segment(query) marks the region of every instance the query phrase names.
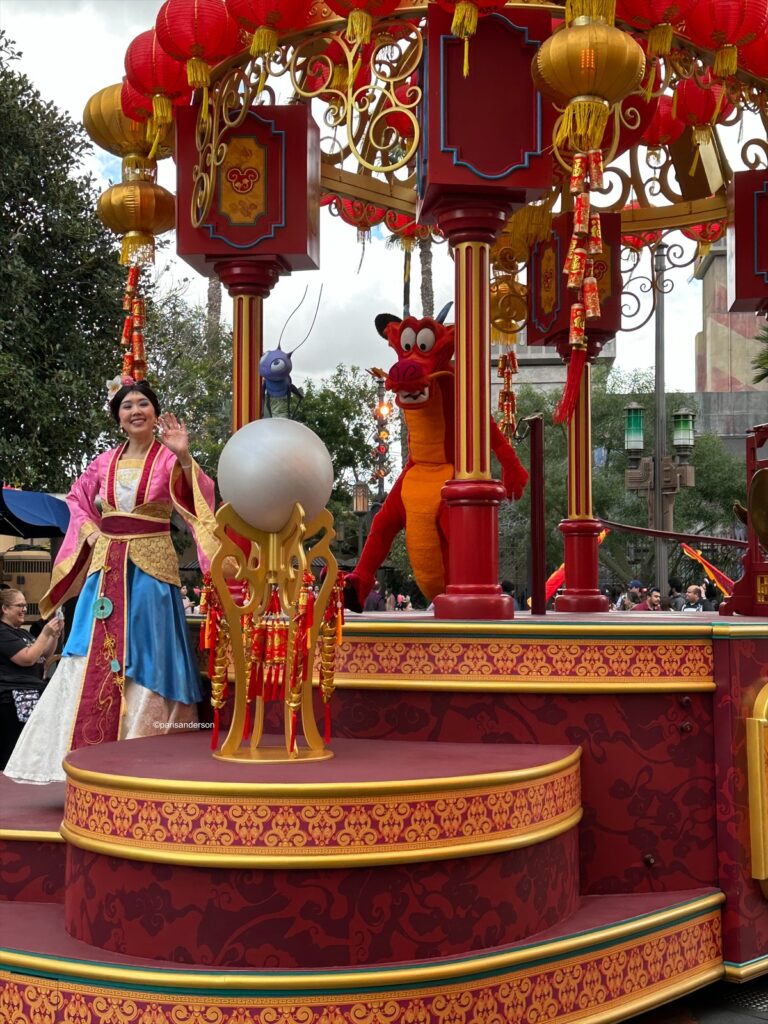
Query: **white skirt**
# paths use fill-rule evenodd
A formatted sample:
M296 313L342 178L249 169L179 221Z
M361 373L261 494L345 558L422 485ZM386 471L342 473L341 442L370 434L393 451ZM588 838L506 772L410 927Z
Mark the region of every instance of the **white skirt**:
M41 784L66 780L62 763L69 749L86 662L86 657L69 656L61 659L24 728L4 771L6 776L18 782ZM121 722L120 739L131 739L167 733L175 726L188 727L188 723L197 723L197 706L168 699L126 678L125 689L125 711Z

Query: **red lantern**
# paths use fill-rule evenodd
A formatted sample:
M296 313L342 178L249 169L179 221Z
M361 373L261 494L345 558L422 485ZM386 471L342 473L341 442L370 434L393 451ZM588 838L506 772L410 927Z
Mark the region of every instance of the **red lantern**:
M395 88L394 93L396 101L401 107L410 108L412 112L411 118L401 109L394 108L385 114L385 123L396 132L400 139L406 143L414 137L415 123L414 125L415 109L411 106L416 99L415 82L409 81Z
M705 256L709 251L713 242L717 241L725 235L726 225L725 220L717 220L706 223L702 223L681 229L682 234L687 238L698 243L697 254L699 258Z
M679 29L696 0L617 0L616 13L618 18L648 33L648 52L650 56L665 56L671 52L674 32Z
M659 99L658 105L651 121L647 126L640 139L641 144L646 146L650 149L657 149L674 143L680 136L684 130L685 124L674 116L672 111L673 101L670 96L662 95Z
M458 38L464 40L464 65L463 69L464 77L469 76L468 39L476 33L478 18L498 10L504 7L504 0L436 0L439 6L453 15L451 30L452 34Z
M621 245L638 254L643 248L647 247L652 248L662 239L662 231L654 229L652 230L631 232L621 235ZM636 200L627 205L624 209L629 210L639 209L640 205Z
M155 25L158 40L163 50L176 60L186 62L187 80L191 88L209 87L210 82L209 65L214 64L235 52L239 41L239 27L228 14L224 0L165 0L158 14Z
M676 118L693 128L693 141L698 144L705 140L707 128L726 119L733 109L732 104L727 99L724 86L715 81L708 70L704 77L700 80L701 84L694 78L684 80L678 84L673 101L673 113Z
M753 42L739 48L739 63L747 70L758 77L768 80L768 36L764 35Z
M762 36L768 27L768 0L700 0L687 12L685 20L686 34L695 44L715 52L713 67L714 75L722 79L736 73L738 65L738 47L751 43Z
M125 57L125 71L129 82L139 92L152 97L153 110L152 115L156 125L169 124L172 119L172 100L187 95L189 90L184 66L165 52L158 41L155 28L139 34L129 45Z
M305 20L308 6L307 0L225 0L227 9L240 28L252 34L250 49L250 55L255 58L265 58L277 48L280 36L302 27Z
M349 69L346 50L334 38L322 53L308 60L308 72L302 84L303 91L315 95L325 102L331 103L334 99L333 93L321 91L327 89L347 92ZM367 44L361 48L356 64L357 70L353 85L354 91L363 88L369 84L372 76L370 64L370 59L374 49L373 44Z
M370 42L373 19L385 17L392 13L398 6L399 0L326 0L327 5L334 13L347 18L347 36L353 44Z
M363 242L370 237L371 228L381 223L385 215L385 209L357 199L343 199L337 196L329 196L330 202L321 202L321 205L330 205L332 210L344 223L357 228L358 241Z
M385 224L392 234L401 240L403 248L410 252L417 240L425 240L434 230L430 225L419 224L411 215L399 213L389 209L384 218Z
M144 122L152 116L152 99L141 93L133 87L124 75L122 82L121 93L121 106L123 114L127 117L138 122Z

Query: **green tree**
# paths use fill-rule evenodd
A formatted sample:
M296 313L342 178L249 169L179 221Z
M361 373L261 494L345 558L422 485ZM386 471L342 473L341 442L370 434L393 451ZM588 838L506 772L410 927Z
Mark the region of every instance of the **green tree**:
M0 476L6 482L38 489L64 490L103 441L106 380L114 376L120 364L119 341L125 271L119 267L114 237L100 224L95 213L97 193L92 177L77 173L78 164L90 146L81 128L52 104L44 101L26 77L12 67L18 56L13 43L0 31L0 123L3 127L3 150L0 165L0 415Z
M592 442L596 457L593 472L593 506L595 515L617 523L638 526L648 526L648 502L644 496L626 491L623 480L628 461L624 450L624 405L633 400L645 407L647 450L651 449L655 406L652 370L626 374L597 365L592 373ZM692 462L696 471L696 488L680 490L675 500L674 525L679 532L710 535L726 534L733 521L732 506L735 499L743 500L746 470L742 462L730 455L720 439L711 433L697 436ZM559 395L522 386L517 393L519 418L542 412L544 424L544 466L546 514L545 532L547 572L553 571L563 560L563 540L557 524L567 516L567 432L565 426L552 423L552 414ZM519 503L502 505L500 517L500 575L525 580L530 520L530 494L528 488ZM617 531L610 533L600 548L600 560L619 583L633 577L650 580L654 556L652 540ZM666 399L668 425L667 452L672 452L672 415L678 408L696 406L692 394L668 393ZM670 572L686 575L689 570L688 560L670 548ZM733 569L730 549L721 548L711 552L712 559L725 571ZM527 454L523 447L518 453L527 465Z
M190 305L185 298L183 286L164 293L156 286L147 310L147 330L148 374L164 407L186 421L189 432L191 452L208 474L215 477L220 453L231 433L232 379L231 332L206 308Z
M755 373L753 380L754 383L761 383L768 378L768 326L764 325L755 339L762 344L762 348L759 350L752 363Z

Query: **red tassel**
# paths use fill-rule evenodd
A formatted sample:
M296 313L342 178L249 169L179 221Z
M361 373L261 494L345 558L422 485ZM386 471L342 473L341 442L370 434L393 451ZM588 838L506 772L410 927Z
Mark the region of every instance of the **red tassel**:
M243 733L243 737L245 741L249 741L250 737L252 725L251 704L248 700L246 704L244 728Z
M584 367L586 363L587 353L586 347L579 346L573 348L568 366L566 383L563 393L554 411L553 420L556 423L568 422L573 414L578 399Z
M329 744L331 741L331 724L330 703L325 701L324 708L324 740L325 744Z
M297 715L296 711L293 711L291 717L291 725L290 744L289 749L292 754L296 749L297 720Z
M220 722L220 713L218 707L214 711L214 720L211 741L211 750L216 750L218 746Z

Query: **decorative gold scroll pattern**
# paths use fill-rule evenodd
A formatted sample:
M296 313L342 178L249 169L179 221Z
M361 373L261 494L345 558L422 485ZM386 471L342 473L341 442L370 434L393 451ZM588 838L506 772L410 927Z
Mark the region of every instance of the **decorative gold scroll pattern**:
M57 1021L67 1024L279 1024L468 1024L505 1021L545 1021L562 1024L617 1020L680 995L723 975L719 911L691 921L574 956L451 984L404 988L380 992L346 990L301 997L260 993L254 995L199 995L183 992L119 988L27 976L21 973L0 972L0 1019L16 1024L40 1024ZM307 988L312 988L312 972L307 972ZM152 986L152 971L147 972L146 986Z
M481 789L459 788L433 793L402 793L356 797L292 799L264 797L255 786L253 796L196 797L193 782L187 794L111 790L68 780L63 823L68 839L77 845L78 836L122 848L205 853L206 857L236 853L254 857L372 853L379 860L386 860L388 851L427 850L503 842L567 820L580 809L580 778L578 761L565 770L529 781Z
M375 678L376 682L432 681L503 682L511 685L536 681L554 684L579 684L623 687L633 684L686 684L714 688L714 663L711 643L707 640L675 641L561 640L557 642L534 640L464 639L457 637L442 639L416 637L406 640L377 635L347 636L340 647L337 681Z

